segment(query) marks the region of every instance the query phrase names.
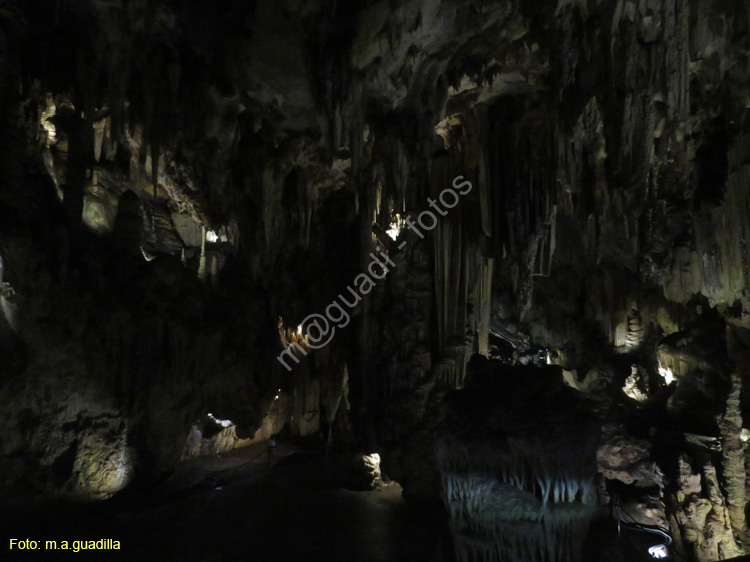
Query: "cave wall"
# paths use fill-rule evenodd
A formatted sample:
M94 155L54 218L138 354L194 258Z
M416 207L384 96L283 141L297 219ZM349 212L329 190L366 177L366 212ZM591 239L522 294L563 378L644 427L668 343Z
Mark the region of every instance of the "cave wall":
M0 267L1 394L12 410L2 421L8 438L0 454L9 484L30 473L29 485L110 493L123 472L167 473L179 458L195 421L210 411L237 424L239 439L255 434L279 392L289 399L289 428L297 436L322 433L325 439L383 453L384 468L416 494L435 495L437 479L421 484L417 475L435 462L432 438L444 394L463 386L472 352L522 363L545 357L563 367L572 386L592 392L622 384L635 364L645 395L655 396L664 385L657 372L669 368L679 385L667 408L678 417L699 406L688 431L714 433L726 444L723 458L686 460L685 482L699 469L708 483L715 473L728 493L711 497L706 484L669 508L678 515L697 499L713 502L741 543L744 446L738 440L748 408L744 351L747 339L749 275L746 243L750 207L745 114L748 102L748 9L744 2L668 0L560 2L515 1L279 2L179 4L149 0L63 2L6 2L1 8ZM321 313L369 264L371 251L383 252L396 264L350 312L350 320L323 350L305 349L295 330L310 313ZM423 211L460 177L472 187L433 229L420 235L400 222ZM275 359L294 340L305 350L288 370ZM693 519L678 524L704 537L713 532ZM715 540L699 556L710 559Z

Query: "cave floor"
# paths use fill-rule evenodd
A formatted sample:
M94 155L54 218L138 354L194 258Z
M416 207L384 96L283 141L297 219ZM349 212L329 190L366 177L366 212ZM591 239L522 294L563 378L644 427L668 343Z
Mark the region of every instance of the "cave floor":
M274 468L268 469L264 444L258 445L211 457L202 457L181 463L174 475L149 496L134 497L120 496L108 501L80 503L62 502L4 502L0 509L6 551L8 538L65 541L111 539L120 541L121 550L67 552L59 551L11 551L11 559L30 560L254 561L354 561L361 562L441 560L438 550L449 550L446 539L447 527L436 518L404 502L399 485L390 483L378 491L360 492L344 489L333 484L330 467L324 457L296 448L292 443L278 442Z
M0 499L0 528L4 534L3 560L107 561L254 562L328 561L332 562L449 562L454 560L448 530L438 510L432 513L403 501L400 485L391 482L378 491L351 491L336 484L331 465L320 451L279 440L272 469L268 467L264 443L218 455L200 457L179 463L176 472L147 495L123 493L107 501L81 502L19 499ZM626 533L618 540L612 522L601 519L590 530L585 562L632 562L651 559L646 552L653 539L642 534ZM60 550L8 551L8 538L63 541L111 539L120 541L121 550L72 552Z

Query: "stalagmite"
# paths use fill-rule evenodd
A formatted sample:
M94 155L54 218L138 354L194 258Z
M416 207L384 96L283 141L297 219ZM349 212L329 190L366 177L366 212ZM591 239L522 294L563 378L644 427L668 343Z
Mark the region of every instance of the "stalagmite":
M107 120L103 119L98 121L93 124L94 134L94 158L97 164L100 160L104 138L105 128Z
M746 505L746 474L745 447L741 440L742 420L740 397L742 386L742 379L739 373L734 372L731 376L731 387L725 411L719 422L722 438L722 460L729 518L736 537L741 541L746 539L747 526L745 509ZM749 355L741 349L735 352L739 358Z

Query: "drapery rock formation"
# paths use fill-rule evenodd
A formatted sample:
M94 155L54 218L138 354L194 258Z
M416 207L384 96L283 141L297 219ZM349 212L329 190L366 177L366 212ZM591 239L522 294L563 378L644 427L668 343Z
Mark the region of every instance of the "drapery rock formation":
M516 560L520 561L581 560L583 545L596 501L594 478L596 471L595 452L597 437L594 423L587 423L579 401L585 400L573 390L565 387L557 369L495 368L474 363L466 389L449 399L444 428L436 444L436 458L443 485L442 492L453 533L457 560ZM529 416L524 395L528 399L532 394L543 408Z
M171 472L180 458L263 439L282 431L298 437L318 436L327 447L381 454L383 471L403 484L408 497L437 501L446 488L434 446L455 392L471 395L472 355L523 367L503 392L532 411L543 407L525 393L523 382L536 365L556 365L556 381L581 404L599 447L577 450L580 462L598 465L596 504L616 498L645 525L666 528L678 548L698 560L720 560L747 552L748 451L750 316L750 152L746 116L750 101L750 5L712 0L460 0L211 2L10 0L0 5L0 398L7 408L0 422L0 482L8 490L107 496L130 484L152 485ZM512 503L516 491L491 471L467 468L459 475L444 462L467 500L486 488ZM325 313L336 332L327 346L315 350L301 330L308 315ZM347 290L369 265L374 252L396 265L356 298ZM492 546L465 547L481 559L498 559L511 542L480 529ZM545 446L524 433L516 445L489 443L479 448L516 455ZM221 438L203 435L208 412L234 428ZM554 559L560 548L535 553L524 546L521 556ZM484 453L469 448L459 454L471 468ZM297 347L288 369L277 358L294 343ZM328 308L342 294L351 307Z

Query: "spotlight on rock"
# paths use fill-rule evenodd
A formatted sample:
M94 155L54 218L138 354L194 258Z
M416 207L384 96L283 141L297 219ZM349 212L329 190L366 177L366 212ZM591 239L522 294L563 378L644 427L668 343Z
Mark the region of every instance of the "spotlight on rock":
M650 547L648 552L653 558L660 559L665 559L669 557L667 546L663 544L661 544Z
M674 375L671 369L667 368L659 367L658 369L659 375L663 377L667 385L671 384L675 379Z
M363 455L363 459L365 467L371 478L374 485L381 481L381 467L380 469L381 458L378 453L373 453L369 455Z
M378 453L374 453L370 455L365 455L365 459L369 462L375 465L379 465L380 463L380 456Z
M212 413L208 413L207 417L217 424L224 428L230 427L231 426L235 424L229 420L222 420L215 417Z
M404 220L399 216L401 215L396 214L393 220L390 224L390 228L386 232L394 241L397 239L402 229L404 224Z

